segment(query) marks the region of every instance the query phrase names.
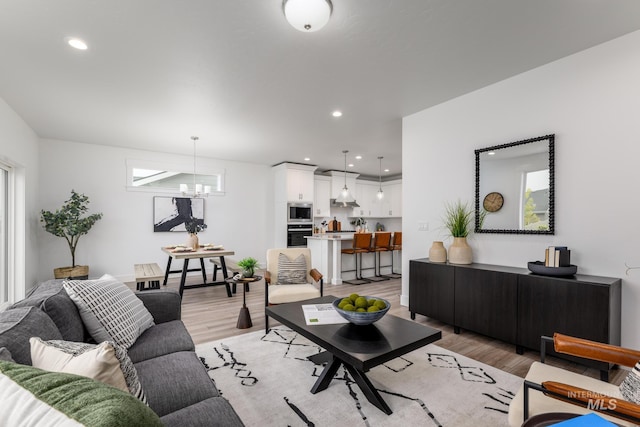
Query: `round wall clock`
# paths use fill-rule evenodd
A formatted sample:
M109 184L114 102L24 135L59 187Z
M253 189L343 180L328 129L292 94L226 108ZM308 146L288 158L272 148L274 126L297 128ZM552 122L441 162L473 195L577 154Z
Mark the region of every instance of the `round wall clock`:
M488 194L484 197L483 205L484 209L489 212L495 212L501 209L504 203L504 199L501 193L497 192L492 192Z

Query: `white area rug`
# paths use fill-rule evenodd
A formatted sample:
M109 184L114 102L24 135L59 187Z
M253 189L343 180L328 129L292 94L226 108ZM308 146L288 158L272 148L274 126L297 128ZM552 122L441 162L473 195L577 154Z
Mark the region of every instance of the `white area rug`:
M431 344L373 369L366 374L394 413L388 416L370 403L342 366L327 389L312 395L310 390L323 368L307 360L307 356L319 353L322 349L291 330L282 326L273 329L266 335L262 332L255 332L197 346L196 351L205 364L223 396L228 399L247 426L456 426L506 426L508 405L522 382L520 378Z

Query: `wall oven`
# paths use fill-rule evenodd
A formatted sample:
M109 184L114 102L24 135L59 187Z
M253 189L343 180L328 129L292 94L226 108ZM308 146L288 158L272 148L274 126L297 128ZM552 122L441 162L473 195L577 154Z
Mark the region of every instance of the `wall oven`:
M311 223L313 219L313 205L310 203L288 203L287 210L287 222L290 223Z
M312 236L313 232L311 223L305 224L297 224L289 223L287 227L287 247L307 247L307 240L304 236Z

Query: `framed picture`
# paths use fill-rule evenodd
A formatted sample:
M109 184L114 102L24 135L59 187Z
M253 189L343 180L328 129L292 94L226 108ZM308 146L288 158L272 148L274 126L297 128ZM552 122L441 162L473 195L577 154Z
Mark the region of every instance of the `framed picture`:
M153 221L154 225L154 232L168 232L179 231L186 232L184 224L187 219L194 218L204 223L204 198L167 197L157 196L154 199Z

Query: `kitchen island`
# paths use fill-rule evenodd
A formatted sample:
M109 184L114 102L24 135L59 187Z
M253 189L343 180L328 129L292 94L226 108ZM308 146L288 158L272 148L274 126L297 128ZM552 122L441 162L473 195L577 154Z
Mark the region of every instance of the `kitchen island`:
M355 279L355 260L353 256L344 256L344 269L341 250L352 246L354 232L345 232L343 233L333 233L315 234L311 236L306 236L307 242L307 246L311 252L313 267L322 273L325 278L325 282L334 285L340 285L345 280ZM363 254L362 259L363 277L373 276L374 266L374 261L373 254ZM393 255L381 255L383 265L382 274L391 273L391 260L390 256L396 256L395 252ZM397 269L400 267L400 263L394 261Z
M307 241L307 246L311 252L313 267L322 273L328 283L335 285L342 284L342 276L341 272L342 268L341 251L344 240L345 247L351 247L354 233L350 233L330 233L316 234L306 237Z

